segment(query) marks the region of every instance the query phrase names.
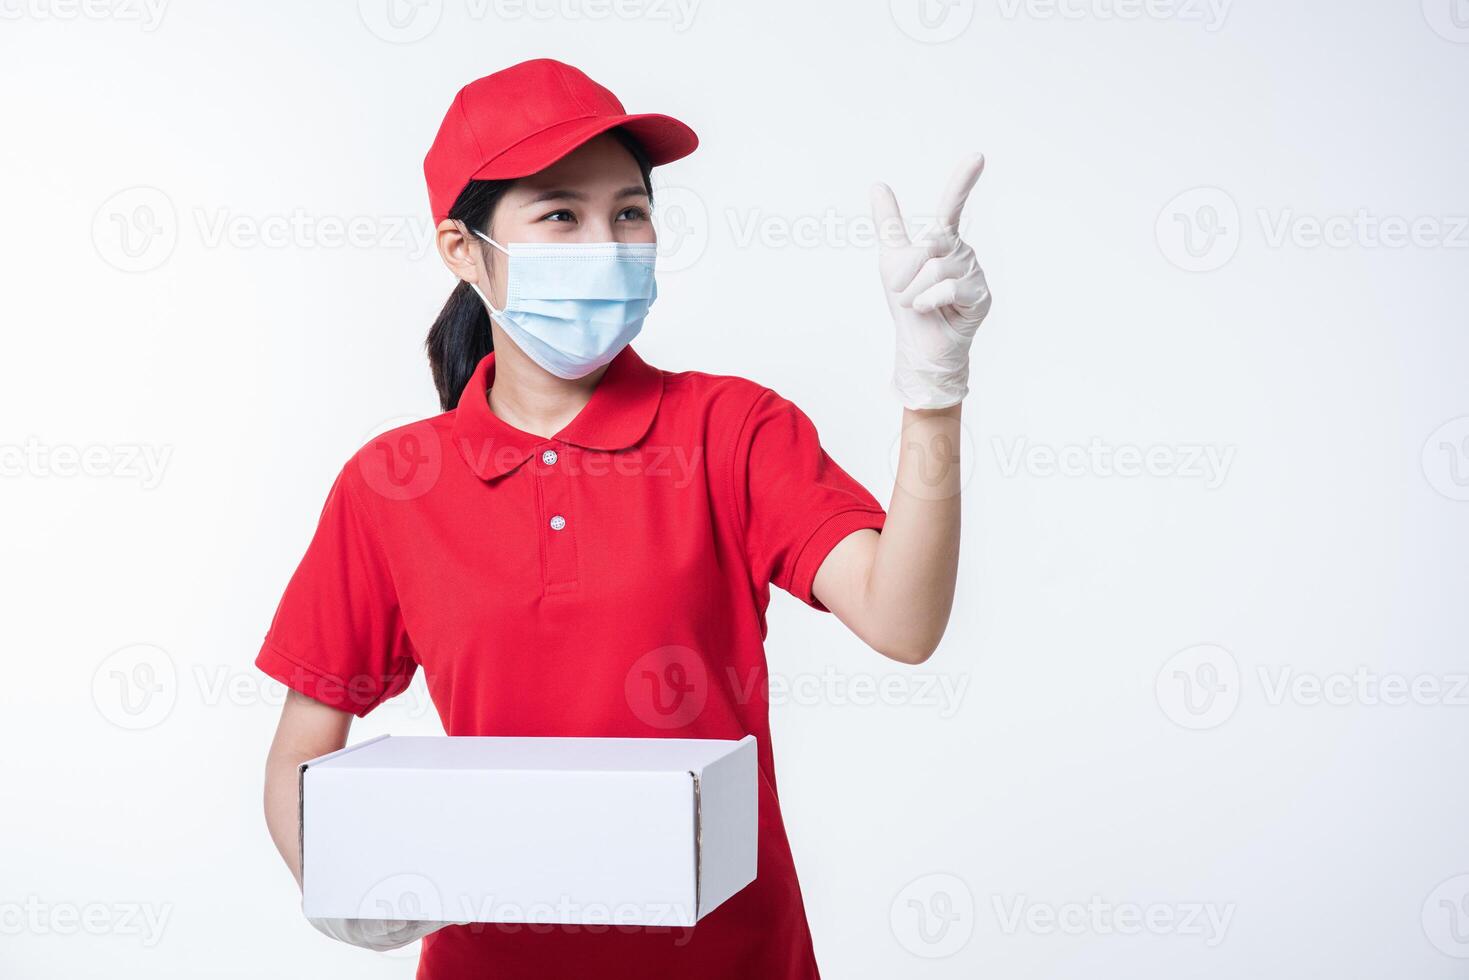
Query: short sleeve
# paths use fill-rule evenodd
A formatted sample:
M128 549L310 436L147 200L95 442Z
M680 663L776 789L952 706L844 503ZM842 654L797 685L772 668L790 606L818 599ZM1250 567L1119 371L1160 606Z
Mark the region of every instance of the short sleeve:
M259 669L294 690L334 708L362 716L383 701L407 689L417 666L402 620L390 571L380 542L350 482L350 465L338 476L329 493L314 534L279 603L255 664Z
M748 555L756 581L773 583L819 611L830 611L813 595L812 586L817 570L834 546L849 534L864 528L882 529L886 515L878 501L823 450L814 424L795 404L768 389L763 389L746 416L737 443L734 469Z

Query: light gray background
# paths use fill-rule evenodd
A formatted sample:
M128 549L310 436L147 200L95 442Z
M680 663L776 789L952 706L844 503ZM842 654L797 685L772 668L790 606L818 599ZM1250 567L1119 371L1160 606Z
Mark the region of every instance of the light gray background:
M825 977L1462 977L1469 968L1465 614L1469 533L1469 344L1466 340L1469 3L1146 0L903 0L861 3L445 0L227 4L0 0L0 526L6 662L0 693L0 975L23 978L412 976L412 953L376 957L323 939L304 922L260 815L261 766L281 695L250 664L338 466L375 430L437 411L420 344L452 281L431 253L420 160L454 91L470 79L531 56L561 57L613 88L631 110L673 112L700 132L698 153L657 173L666 248L659 303L636 347L657 366L747 375L806 409L835 459L887 501L900 411L887 389L892 331L875 276L866 190L886 179L910 216L929 212L954 161L973 149L989 155L965 221L997 296L973 354L959 599L942 649L921 668L891 666L825 617L778 593L769 618L776 749L783 801ZM354 736L438 731L421 683L355 727Z

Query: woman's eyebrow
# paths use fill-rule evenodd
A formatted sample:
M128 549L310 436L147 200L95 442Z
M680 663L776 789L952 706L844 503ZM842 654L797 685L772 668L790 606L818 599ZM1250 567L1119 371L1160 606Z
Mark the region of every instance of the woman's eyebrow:
M587 201L588 195L583 192L571 189L550 189L540 193L525 202L521 207L526 207L547 201L558 200ZM616 192L614 198L619 199L631 196L647 197L647 189L641 185L629 185Z
M569 200L582 201L586 200L586 195L581 192L569 189L551 189L538 194L524 203L523 207L551 200Z

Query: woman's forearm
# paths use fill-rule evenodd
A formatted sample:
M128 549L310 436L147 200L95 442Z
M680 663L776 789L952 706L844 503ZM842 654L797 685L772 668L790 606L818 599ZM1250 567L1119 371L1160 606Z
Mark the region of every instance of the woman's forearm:
M864 531L851 534L834 548L819 569L812 589L819 599L867 644L890 659L912 664L922 663L934 652L946 628L954 599L960 539L960 405L934 410L905 410L895 486L882 532Z
M298 759L273 750L267 760L264 798L266 822L272 840L299 885L301 881L300 871L298 773L300 764L305 758Z
M301 881L301 867L299 815L299 771L301 763L344 747L350 727L351 716L292 691L288 694L266 763L264 801L266 823L273 842L299 885Z
M870 609L879 635L892 638L887 643L889 655L905 662L921 663L933 653L945 632L953 604L958 564L961 512L960 453L961 404L949 408L919 411L905 408L896 481L883 530L878 539L866 585L865 605Z

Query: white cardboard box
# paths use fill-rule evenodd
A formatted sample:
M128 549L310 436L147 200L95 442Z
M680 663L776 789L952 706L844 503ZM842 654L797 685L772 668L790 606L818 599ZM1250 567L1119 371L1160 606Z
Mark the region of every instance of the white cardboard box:
M468 922L513 922L690 926L755 878L757 846L757 763L755 739L421 737L382 736L302 764L300 774L303 906L306 916Z

